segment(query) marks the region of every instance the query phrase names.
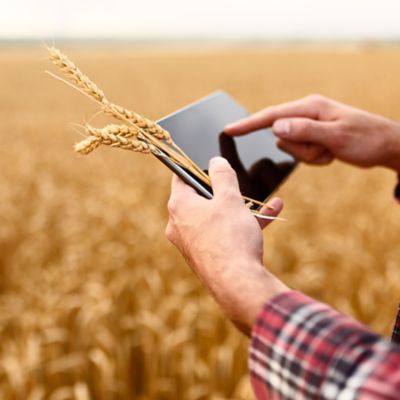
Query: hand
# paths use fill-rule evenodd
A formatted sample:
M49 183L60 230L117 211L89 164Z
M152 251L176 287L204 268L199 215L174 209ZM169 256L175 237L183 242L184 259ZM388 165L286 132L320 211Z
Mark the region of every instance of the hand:
M258 313L266 301L273 296L287 290L286 286L263 268L263 241L261 228L268 224L264 219L259 223L245 205L240 193L236 174L225 159L218 157L211 160L209 169L214 195L213 199L208 200L200 196L189 186L174 175L171 196L168 204L169 220L166 230L167 237L176 246L199 279L210 292L227 316L245 333L249 334ZM260 212L268 215L276 216L283 207L282 200L275 198L269 204L274 207L274 211L265 209Z
M270 196L271 194L287 176L294 167L296 163L290 162L284 162L276 163L267 158L260 159L253 164L249 168L245 168L239 156L233 137L223 133L219 134L219 144L221 156L227 160L236 172L240 187L247 196L256 199L264 199Z
M255 130L271 126L278 139L278 147L291 154L299 160L307 163L320 165L329 163L335 158L361 167L384 166L400 172L400 124L392 120L351 107L318 95L312 95L303 99L280 105L269 107L251 116L225 127L225 133L232 135L242 135Z

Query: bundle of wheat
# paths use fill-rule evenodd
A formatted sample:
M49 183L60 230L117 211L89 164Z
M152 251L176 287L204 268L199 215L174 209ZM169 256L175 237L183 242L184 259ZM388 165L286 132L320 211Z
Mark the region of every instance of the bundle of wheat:
M210 177L187 156L184 152L171 138L170 134L158 124L132 111L128 110L109 101L102 90L65 55L53 47L48 47L49 58L63 73L73 83L73 87L99 104L102 112L130 125L110 125L98 130L88 125L85 126L86 139L75 145L75 150L80 153L86 155L90 153L102 144L148 154L149 153L162 157L167 157L174 162L189 171L207 185L211 186ZM251 208L255 206L268 208L274 210L271 206L265 203L243 196L244 201L251 211L257 218L268 219L278 219L280 218L263 215ZM70 84L52 73L48 73L57 78L70 85Z

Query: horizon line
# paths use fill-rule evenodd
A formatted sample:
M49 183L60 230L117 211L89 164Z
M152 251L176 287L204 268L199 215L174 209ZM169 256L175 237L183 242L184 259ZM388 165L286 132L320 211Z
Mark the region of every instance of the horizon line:
M8 45L22 45L33 46L38 44L59 42L65 44L94 45L107 45L111 44L130 45L168 44L173 45L185 44L202 45L231 45L235 46L240 45L292 46L293 45L318 46L322 45L327 46L335 46L339 45L367 47L375 47L400 45L400 38L385 39L367 38L362 39L340 38L325 38L321 39L315 38L243 38L216 38L212 37L170 38L161 37L157 38L131 38L99 37L95 38L91 37L76 37L72 38L61 36L59 37L33 38L29 37L20 37L16 38L0 37L0 46L4 47Z

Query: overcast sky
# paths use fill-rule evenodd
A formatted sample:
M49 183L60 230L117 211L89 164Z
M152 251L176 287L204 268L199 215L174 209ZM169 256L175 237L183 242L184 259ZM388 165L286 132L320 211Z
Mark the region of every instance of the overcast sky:
M0 13L0 38L36 38L41 40L60 37L73 38L97 38L102 37L124 39L181 38L260 39L351 39L355 40L382 39L400 39L400 0L212 0L85 0L71 0L67 1L49 0L1 0Z

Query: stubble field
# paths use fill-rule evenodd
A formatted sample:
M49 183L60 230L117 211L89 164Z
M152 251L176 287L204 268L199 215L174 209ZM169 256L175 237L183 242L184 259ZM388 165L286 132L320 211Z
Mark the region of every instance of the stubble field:
M73 154L72 145L80 139L69 123L87 121L97 112L91 102L43 73L49 67L44 50L1 49L0 56L0 399L167 399L252 399L247 373L247 343L223 317L163 234L167 218L166 208L171 173L151 157L117 149L103 148L86 157ZM218 88L228 91L251 111L316 92L400 120L400 49L299 50L245 49L209 50L63 49L103 88L112 101L156 119ZM391 197L396 175L382 169L362 171L340 163L321 168L301 166L278 193L287 203L283 215L289 222L272 224L265 232L265 264L291 286L321 300L358 319L380 334L389 335L399 297L400 231L400 210Z

